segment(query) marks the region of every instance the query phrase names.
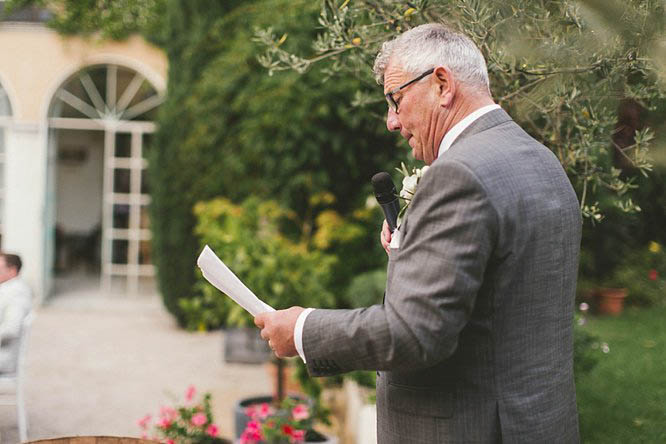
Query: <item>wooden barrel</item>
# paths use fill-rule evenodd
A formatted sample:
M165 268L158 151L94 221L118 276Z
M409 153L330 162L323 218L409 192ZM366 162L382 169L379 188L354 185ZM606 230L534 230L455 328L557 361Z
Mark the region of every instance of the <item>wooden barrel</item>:
M79 436L75 437L69 437L49 439L35 441L31 441L26 444L155 444L156 441L151 441L143 439L127 437L97 436Z

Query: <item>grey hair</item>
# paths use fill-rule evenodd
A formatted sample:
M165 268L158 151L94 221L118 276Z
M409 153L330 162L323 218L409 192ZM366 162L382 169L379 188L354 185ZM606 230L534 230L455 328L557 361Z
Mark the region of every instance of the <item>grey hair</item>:
M394 39L384 42L381 49L376 58L373 69L377 82L382 85L385 71L389 63L396 64L404 71L418 75L430 69L445 65L453 74L458 81L466 85L483 88L489 92L489 83L486 62L480 51L471 39L464 35L454 31L442 24L432 23L418 26L400 35Z

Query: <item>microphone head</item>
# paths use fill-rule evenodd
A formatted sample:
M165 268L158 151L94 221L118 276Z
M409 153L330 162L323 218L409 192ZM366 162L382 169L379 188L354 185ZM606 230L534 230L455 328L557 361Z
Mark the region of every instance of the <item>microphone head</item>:
M377 201L381 204L385 204L397 199L397 194L396 189L390 175L386 172L379 172L374 175L371 180Z

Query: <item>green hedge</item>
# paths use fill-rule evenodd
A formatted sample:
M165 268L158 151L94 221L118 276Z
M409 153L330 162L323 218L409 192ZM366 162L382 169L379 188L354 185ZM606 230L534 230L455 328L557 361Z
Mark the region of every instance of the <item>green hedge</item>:
M272 25L288 34L284 46L297 50L307 48L314 37L319 4L307 1L265 0L228 3L172 1L169 5L164 39L169 60L169 82L167 98L160 111L159 124L150 159L150 178L153 192L152 213L153 242L159 287L167 307L183 325L185 318L178 300L202 294L200 288L195 286L195 260L200 247L194 235L195 217L192 212L196 202L222 196L239 203L251 195L273 200L306 219L312 196L326 190L334 196L333 208L343 216L348 215L366 199L372 174L396 164L395 138L387 133L381 121L365 112L358 115L349 104L360 81L352 78L333 79L322 85L319 71L301 75L291 72L269 76L256 60L258 50L252 39L254 28ZM356 270L365 271L377 265L376 257L369 262L356 259ZM385 104L377 103L377 114L385 112Z

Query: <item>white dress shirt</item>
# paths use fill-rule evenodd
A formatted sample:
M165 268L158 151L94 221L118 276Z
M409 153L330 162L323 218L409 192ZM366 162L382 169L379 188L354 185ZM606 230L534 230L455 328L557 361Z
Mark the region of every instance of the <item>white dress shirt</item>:
M448 150L461 133L475 121L488 112L502 108L497 104L492 104L480 108L472 112L451 128L444 136L440 144L437 157ZM306 308L299 316L294 328L294 337L295 347L299 355L305 364L306 360L303 349L302 337L304 325L306 318L315 308Z
M16 340L20 335L24 317L28 314L31 309L31 292L28 286L17 276L0 284L0 374L13 372L15 369L18 351L18 343Z

